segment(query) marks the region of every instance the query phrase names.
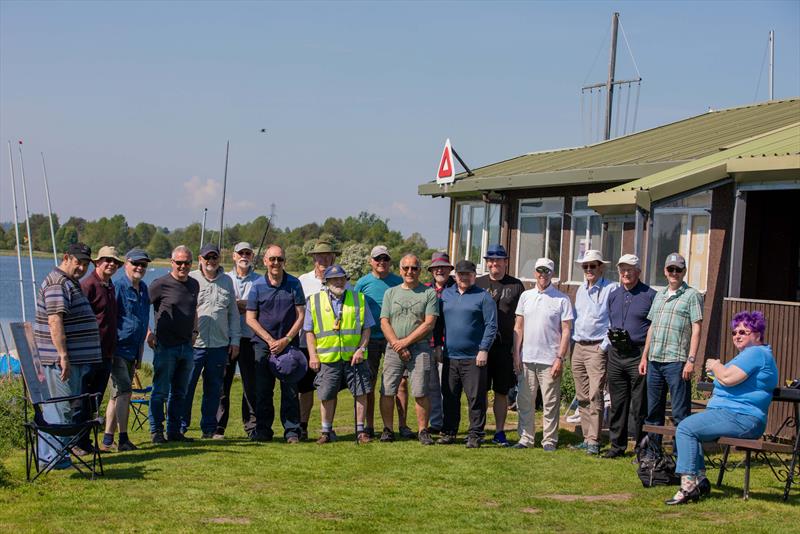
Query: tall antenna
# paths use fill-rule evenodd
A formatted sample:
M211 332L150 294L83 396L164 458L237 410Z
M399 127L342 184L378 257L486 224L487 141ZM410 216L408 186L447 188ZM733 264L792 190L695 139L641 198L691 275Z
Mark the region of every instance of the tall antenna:
M610 53L608 77L606 84L606 106L605 123L604 140L610 139L611 129L611 122L613 99L614 83L616 60L616 52L619 17L619 12L614 12L612 16L612 23L611 38Z
M226 151L225 164L223 186L223 190L221 206L220 219L220 226L218 242L218 247L222 250L223 236L224 213L226 193L227 180L228 166L229 148L230 142L228 141L226 145Z
M204 244L204 238L207 216L208 209L204 208L203 211L203 216L201 229L200 242L200 248L202 248Z
M774 47L775 43L774 30L769 31L769 101L774 99Z

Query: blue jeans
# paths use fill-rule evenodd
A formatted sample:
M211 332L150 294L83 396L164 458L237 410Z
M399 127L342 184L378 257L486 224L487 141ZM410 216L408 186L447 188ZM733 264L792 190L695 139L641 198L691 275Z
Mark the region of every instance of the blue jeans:
M51 397L75 396L81 394L84 381L92 368L92 364L86 364L70 365L70 375L66 382L60 380L61 365L42 365L49 392ZM74 415L80 401L75 401L74 403L66 402L53 403L42 405L40 416L45 422L52 423L68 424L73 422ZM71 438L67 437L56 437L42 432L38 440L38 456L40 464L48 464L56 455L56 450L51 446L58 441L65 445ZM65 461L69 462L69 455Z
M754 416L736 413L729 410L711 408L686 418L678 426L676 432L677 456L676 473L687 475L697 475L705 468L702 442L713 441L723 436L736 438L753 439L760 437L766 427L766 422Z
M197 384L202 374L203 380L203 393L201 407L201 415L200 428L203 433L213 433L217 427L217 412L219 407L224 379L225 368L228 358L228 346L214 348L194 348L193 368L187 392L181 425L181 432L185 433L190 424L193 404L193 400Z
M268 366L268 361L270 354L269 348L264 343L254 343L255 371L255 396L256 434L262 437L271 439L273 435L272 425L275 417L275 411L273 398L275 383L277 379ZM300 413L297 383L279 380L281 391L280 417L286 440L290 437L300 437Z
M648 410L645 424L663 426L665 422L667 391L669 391L671 402L672 418L676 426L691 414L691 380L684 380L681 375L686 362L661 362L649 361L648 365L647 380L647 390ZM661 446L661 435L650 433L649 438L650 443L657 448Z
M192 346L188 343L169 347L157 345L154 351L154 365L153 388L151 392L149 412L150 433L164 432L164 404L167 403L166 430L168 434L178 433L180 429L180 422L183 411L184 400L193 364L192 359Z

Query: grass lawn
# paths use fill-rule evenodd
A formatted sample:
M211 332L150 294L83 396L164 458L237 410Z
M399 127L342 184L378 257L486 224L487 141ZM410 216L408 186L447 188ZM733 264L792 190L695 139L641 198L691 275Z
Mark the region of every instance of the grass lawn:
M604 460L566 449L566 444L578 441L575 436L562 430L558 452L501 449L490 444L473 451L459 445L422 447L415 441L353 445L352 397L343 391L335 424L341 440L321 447L312 442L289 446L280 441L258 445L247 441L237 419L229 427L225 441L200 440L187 444L150 445L146 431L131 435L140 451L104 455L106 475L91 483L72 470L53 472L32 484L25 482L24 451L15 451L1 460L6 473L0 476L0 532L155 531L235 531L246 530L302 532L318 531L475 532L484 531L541 532L790 532L800 519L800 496L795 489L788 504L781 501L782 487L764 465L753 468L750 501L741 501L743 469L726 474L725 485L697 504L668 509L663 503L675 488L643 489L629 459ZM189 435L197 438L200 393L195 400L195 424ZM315 409L311 424L311 436L318 435L319 413ZM235 399L242 393L239 381L234 383ZM276 422L276 436L283 435Z

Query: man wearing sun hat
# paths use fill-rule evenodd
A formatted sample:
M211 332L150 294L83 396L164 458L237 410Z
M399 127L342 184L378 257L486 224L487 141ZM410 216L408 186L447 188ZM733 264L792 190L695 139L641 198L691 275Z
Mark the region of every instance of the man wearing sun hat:
M365 431L366 395L371 389L371 375L367 360L368 356L367 347L370 337L370 329L376 325L363 295L346 288L347 278L345 270L339 265L330 265L324 272L325 288L309 297L305 312L303 329L306 333L311 368L316 372L315 383L320 401L322 432L317 444L326 444L334 440L333 422L336 408L338 393L344 384L353 395L356 405L356 431L359 444L371 441Z
M604 404L604 391L606 380L606 353L608 345L607 332L609 325L608 300L610 294L619 286L603 276L606 262L600 251L592 249L585 251L582 257L576 260L584 272L584 282L578 287L575 299L575 317L573 337L574 345L571 360L571 364L581 420L581 429L584 441L575 448L593 455L599 454Z
M432 349L431 370L428 387L430 410L430 434L440 434L443 423L443 402L441 384L442 362L442 354L444 338L444 321L440 311L432 333L431 344ZM455 284L455 279L450 275L454 268L450 262L449 255L444 252L434 252L428 269L432 276L432 282L426 284L435 290L440 306L442 293L445 289Z
M554 270L554 262L548 258L538 258L534 268L535 286L521 295L517 306L514 330L514 365L518 375L519 390L517 399L520 441L514 447L520 449L533 447L535 439L535 406L537 391L541 389L543 405L543 429L542 446L545 451L555 451L558 440L560 397L560 386L564 359L569 349L571 322L574 317L572 306L568 297L553 286L551 282Z

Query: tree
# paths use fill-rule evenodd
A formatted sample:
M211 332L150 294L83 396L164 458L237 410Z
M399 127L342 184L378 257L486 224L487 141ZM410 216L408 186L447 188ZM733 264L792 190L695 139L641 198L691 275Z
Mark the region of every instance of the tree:
M56 244L58 253L63 254L69 245L79 241L79 236L78 229L71 224L67 223L59 228L59 229L56 233Z
M371 270L368 261L371 248L368 244L356 242L351 242L344 247L341 255L338 260L347 273L353 284L359 278Z
M144 222L140 222L135 226L131 232L130 243L132 247L145 248L149 243L154 235L157 231L157 228L152 224Z
M153 235L150 242L147 246L147 253L153 258L170 258L173 247L169 239L166 235L159 231Z

